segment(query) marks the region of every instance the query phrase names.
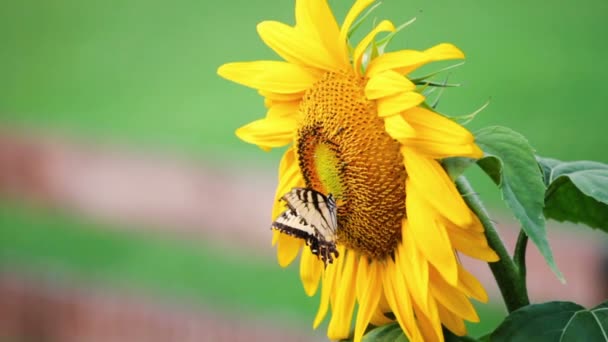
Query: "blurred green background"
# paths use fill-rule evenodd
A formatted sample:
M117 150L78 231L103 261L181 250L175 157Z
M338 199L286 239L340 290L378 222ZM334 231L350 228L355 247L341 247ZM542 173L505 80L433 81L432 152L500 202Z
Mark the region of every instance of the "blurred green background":
M293 24L293 2L281 0L265 1L235 0L223 1L89 1L64 0L46 1L4 1L0 6L0 124L50 129L96 140L157 147L210 163L247 164L267 169L274 174L281 151L265 153L234 138L235 128L265 114L261 98L252 90L219 79L215 69L224 62L278 58L258 39L254 25L267 18ZM417 21L397 36L390 47L423 49L441 42L453 42L467 54L466 64L450 74L450 81L462 83L462 87L444 92L439 110L452 115L469 114L491 98L490 106L469 125L472 130L489 125L506 125L524 134L541 155L562 159L592 159L608 163L606 131L608 125L604 97L608 92L608 70L605 66L608 49L608 3L604 0L582 0L577 2L517 1L502 2L385 0L375 13L378 18L388 18L398 24L417 16ZM229 255L204 244L106 231L83 219L42 212L34 213L16 203L4 201L0 206L0 264L36 269L52 269L70 276L121 284L194 299L219 308L239 307L269 316L281 314L304 320L304 327L309 326L318 301L303 296L294 266L286 271L253 256ZM330 1L340 21L351 2L334 0ZM479 192L497 206L497 195L482 180ZM484 331L498 320L500 313L494 313L485 325L474 327L473 334Z

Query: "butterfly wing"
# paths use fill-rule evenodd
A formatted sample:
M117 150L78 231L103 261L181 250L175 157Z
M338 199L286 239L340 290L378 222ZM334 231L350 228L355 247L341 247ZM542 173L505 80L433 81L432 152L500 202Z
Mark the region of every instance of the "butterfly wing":
M280 215L272 224L273 228L277 229L281 232L291 236L306 240L316 236L315 229L301 216L294 210L288 209Z
M303 188L293 188L289 193L285 194L282 198L287 204L289 208L296 211L300 216L305 217L308 223L319 230L319 233L328 239L335 239L337 227L337 209L335 201L331 195L326 196L321 193L311 189Z
M281 198L286 202L288 209L279 216L272 225L272 228L289 235L299 238L304 239L310 248L312 253L318 256L325 264L333 262L333 258L338 256L335 242L336 238L337 222L336 205L331 195L326 196L314 190L305 188L295 188Z

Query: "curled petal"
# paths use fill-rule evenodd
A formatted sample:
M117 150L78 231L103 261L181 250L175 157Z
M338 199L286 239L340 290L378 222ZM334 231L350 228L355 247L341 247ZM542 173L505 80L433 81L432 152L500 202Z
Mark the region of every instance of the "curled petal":
M340 31L340 41L345 43L347 40L347 36L351 26L362 11L363 11L372 4L376 0L357 0L350 9L345 18Z
M464 59L464 53L459 49L453 45L448 43L443 43L435 46L424 51L423 53L427 56L427 60L422 62L418 64L412 64L406 67L400 68L399 71L404 74L408 74L412 72L422 66L430 62L446 60L459 59Z
M365 94L368 99L373 100L397 94L406 91L411 91L415 89L415 86L412 82L402 75L392 70L388 70L377 74L370 78L365 87Z
M396 30L394 26L389 20L384 20L367 35L362 40L356 47L353 54L354 65L354 69L357 74L361 71L361 64L363 55L365 51L369 45L378 33L387 31L392 32Z
M414 91L404 91L394 95L382 98L377 101L378 114L380 117L384 117L398 114L402 112L417 106L423 102L424 102L425 98L423 95L418 93Z
M393 70L401 75L406 74L402 70L423 64L429 62L429 56L420 51L412 50L403 50L399 51L385 53L370 61L366 71L366 76L372 78L377 74L389 70Z
M442 43L435 46L424 51L424 53L428 55L432 61L436 61L456 59L464 59L465 57L464 53L458 48L452 44L448 43Z

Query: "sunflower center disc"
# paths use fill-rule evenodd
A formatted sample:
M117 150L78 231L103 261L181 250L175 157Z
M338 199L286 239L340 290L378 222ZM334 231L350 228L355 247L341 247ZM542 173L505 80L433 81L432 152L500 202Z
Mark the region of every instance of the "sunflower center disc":
M299 107L305 118L298 130L296 143L300 167L308 187L324 193L331 193L338 199L338 242L371 258L382 259L392 253L401 237L402 220L405 216L405 185L406 173L399 149L400 145L386 133L383 120L378 116L375 103L366 99L364 94L365 78L343 73L326 73L305 95Z

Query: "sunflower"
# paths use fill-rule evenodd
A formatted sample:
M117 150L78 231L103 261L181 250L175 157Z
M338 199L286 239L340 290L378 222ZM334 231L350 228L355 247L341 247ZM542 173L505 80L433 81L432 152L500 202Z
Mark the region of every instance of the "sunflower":
M487 301L487 294L476 278L463 268L458 257L458 252L485 261L495 261L499 258L488 245L480 221L469 209L439 162L442 158L457 156L478 158L483 155L470 132L455 122L429 109L419 89L408 77L411 72L430 62L464 58L463 53L453 45L444 43L422 51L406 50L385 53L375 48L378 34L397 30L389 20L382 21L355 45L350 45L350 31L357 19L374 1L362 0L355 1L340 27L325 0L296 0L296 25L291 26L275 21L265 21L256 26L261 39L284 60L229 63L218 68L219 76L255 89L264 97L267 110L266 117L243 126L236 131L238 138L266 149L288 146L279 166L279 182L272 216L275 220L286 208L279 199L295 187L306 187L336 197L338 223L337 238L338 258L327 266L304 245L305 241L273 230L273 244L277 246L278 263L285 268L300 255L300 275L306 295L313 296L320 287L320 305L313 324L316 329L332 307L327 336L331 339L347 338L350 334L352 319L357 306L353 340L360 341L369 324L382 325L396 320L411 341L443 341L442 325L457 335L466 335L464 320L475 322L480 320L470 300Z

